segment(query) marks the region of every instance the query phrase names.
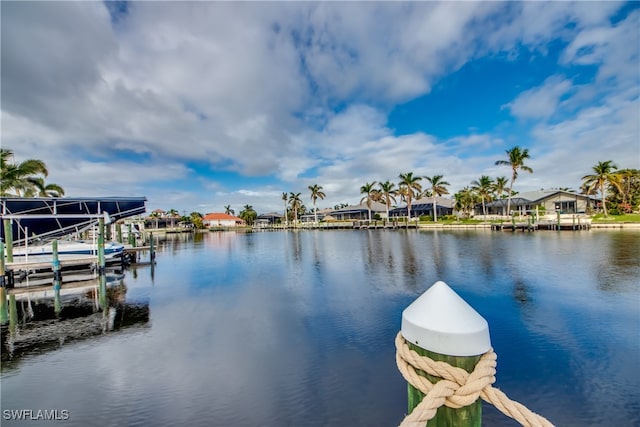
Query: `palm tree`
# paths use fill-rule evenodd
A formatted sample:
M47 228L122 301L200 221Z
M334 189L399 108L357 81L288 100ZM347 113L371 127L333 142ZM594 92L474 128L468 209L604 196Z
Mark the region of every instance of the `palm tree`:
M477 195L467 187L454 194L454 200L456 201L455 208L458 212L462 213L466 217L470 217L470 212L474 206L477 202Z
M399 176L400 180L399 185L400 189L403 189L403 195L407 204L407 214L408 220L411 216L411 205L414 194L414 192L418 192L422 191L422 187L419 182L422 178L418 176L413 177L413 172L408 172L406 173L401 173Z
M504 194L506 190L508 183L508 178L504 176L500 177L497 177L493 188L495 197L496 199L500 199L504 198Z
M44 178L40 177L34 177L26 179L32 183L33 187L28 189L24 193L24 197L60 197L64 195L64 189L60 186L53 183L45 184Z
M582 179L587 189L591 190L598 188L601 194L602 200L602 205L605 218L608 216L606 206L607 184L618 185L619 179L614 171L617 170L617 166L611 160L597 162L599 163L592 167L594 174L582 176Z
M389 217L389 212L392 199L394 203L397 203L395 197L397 193L394 187L396 185L388 180L383 183L379 183L379 190L381 194L382 199L386 205L386 214L387 220Z
M499 160L495 162L495 165L506 165L511 167L512 171L512 175L510 183L507 207L507 214L510 214L510 210L512 190L514 181L517 179L519 169L530 173L534 173L532 169L524 164L525 159L530 158L528 149L523 149L518 146L516 146L506 151L509 160Z
M327 196L326 195L325 193L321 191L323 187L316 184L308 186L308 188L311 192L311 200L313 201L314 209L314 222L318 223L317 216L316 202L318 198L323 199Z
M288 201L288 194L285 192L283 192L281 198L283 200L284 204L284 213L285 225L288 225L287 205Z
M294 225L297 221L298 217L298 211L302 206L302 202L300 198L301 193L294 193L292 191L289 195L289 203L294 213Z
M48 170L43 160L29 159L19 163L10 162L14 155L12 150L6 149L0 149L0 195L5 196L14 194L19 196L31 190L38 191L37 182L33 180L41 175L44 177L48 176Z
M247 204L243 208L239 215L240 218L243 219L248 226L252 226L254 222L257 217L257 213L255 211L252 206Z
M486 208L485 201L491 201L491 197L492 191L494 187L494 182L489 176L483 175L477 180L471 182L472 188L480 197L482 201L483 211L483 216L486 217Z
M360 203L361 203L366 200L366 204L368 208L368 213L369 221L371 221L371 208L372 194L374 191L374 187L377 183L378 182L374 181L370 183L365 183L365 185L361 186L360 191L361 194L365 194L365 196L361 199Z
M231 208L231 205L226 205L225 207L224 205L225 213L226 214L231 215L235 215L235 211Z
M437 197L449 193L446 187L451 184L443 180L443 175L435 175L431 177L424 177L429 182L430 186L430 190L432 195L433 205L434 222L437 222Z

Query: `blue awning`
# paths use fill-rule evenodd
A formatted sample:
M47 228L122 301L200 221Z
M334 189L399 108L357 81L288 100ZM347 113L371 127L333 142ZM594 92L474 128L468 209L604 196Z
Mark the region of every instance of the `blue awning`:
M24 243L25 233L28 229L29 236L35 235L42 238L51 238L81 231L95 225L100 217L106 217L113 221L145 213L146 209L146 197L140 197L65 198L36 198L0 197L0 219L11 219L13 228L13 239L16 244ZM0 234L5 241L4 227L0 227Z

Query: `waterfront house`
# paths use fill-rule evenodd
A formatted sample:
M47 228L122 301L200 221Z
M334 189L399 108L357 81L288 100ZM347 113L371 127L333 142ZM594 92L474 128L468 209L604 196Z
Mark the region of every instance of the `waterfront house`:
M329 208L324 208L326 209L322 209L318 210L317 215L317 220L320 221L324 220L328 215L332 214L336 210ZM316 213L312 212L311 212L300 216L300 221L303 222L314 222L316 217Z
M324 217L330 215L332 219L339 220L369 220L369 208L365 203L354 206L348 206L344 208L324 213ZM371 202L371 217L373 220L377 213L380 217L386 217L386 205L376 202Z
M245 223L242 219L232 215L224 213L207 213L203 218L203 224L207 227L240 227L245 225Z
M269 226L282 223L285 216L277 212L271 212L259 215L256 220L256 224L260 227Z
M597 202L595 198L583 194L555 189L544 189L536 191L524 192L516 195L511 198L511 211L523 214L529 211L535 211L537 206L539 211L554 212L559 212L562 214L568 214L583 213L595 206ZM487 215L507 215L507 199L500 199L484 204L486 205ZM476 215L483 215L482 204L477 204L474 211Z
M425 197L412 202L411 209L411 217L429 216L433 217L433 197ZM437 215L439 218L446 215L452 215L455 203L454 200L441 197L436 197L436 203ZM407 206L391 209L388 216L392 217L407 217Z

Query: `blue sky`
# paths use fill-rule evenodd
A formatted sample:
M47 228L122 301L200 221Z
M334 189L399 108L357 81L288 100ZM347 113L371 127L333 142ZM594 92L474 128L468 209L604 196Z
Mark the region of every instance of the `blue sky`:
M50 167L49 181L62 185L70 196L147 196L149 209L214 212L229 204L237 211L249 203L260 213L282 209L281 192L300 192L309 207L308 185L321 184L328 198L318 202L319 208L360 201L359 187L369 181L397 180L398 174L410 171L421 176L443 174L454 193L482 175L509 176L509 169L493 165L515 144L530 149L532 174L521 174L513 189L521 191L555 187L576 187L597 161L612 159L619 167L640 168L640 3L592 2L332 2L322 3L300 2L2 2L2 92L1 145L14 151L18 159L40 158Z

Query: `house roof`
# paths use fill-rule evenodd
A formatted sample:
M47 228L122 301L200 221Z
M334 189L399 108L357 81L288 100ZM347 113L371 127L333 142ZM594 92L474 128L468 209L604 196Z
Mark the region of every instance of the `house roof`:
M208 213L203 217L203 221L228 220L227 221L233 220L231 221L242 221L242 219L229 214L223 213Z
M448 198L444 198L437 195L436 200L437 206L448 208L453 208L455 204L455 200ZM425 197L412 202L412 208L421 205L432 206L433 202L433 197Z
M263 218L281 218L284 216L280 213L276 212L268 212L270 213L265 213L260 215L257 217L258 219Z
M433 198L429 197L426 197L412 202L412 211L426 209L431 209L433 204ZM436 199L436 205L441 208L453 208L455 205L455 201L451 199L441 197L437 196ZM407 212L407 205L401 207L396 207L389 212Z
M365 202L359 205L351 206L352 205L340 209L331 211L332 214L348 213L355 212L368 211L369 209ZM373 201L371 203L371 212L386 212L386 205Z
M520 205L533 204L545 199L558 195L566 195L578 198L591 198L595 200L595 198L582 194L554 189L539 190L520 193L514 197L511 198L511 205L518 206ZM499 207L507 205L507 199L505 198L486 203L486 207Z

